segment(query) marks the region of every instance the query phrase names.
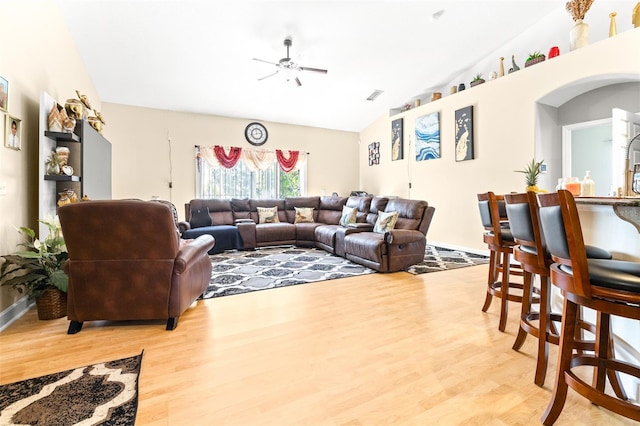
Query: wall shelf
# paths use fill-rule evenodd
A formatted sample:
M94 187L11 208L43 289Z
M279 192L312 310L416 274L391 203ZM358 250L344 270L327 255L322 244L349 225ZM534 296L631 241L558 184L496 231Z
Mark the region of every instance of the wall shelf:
M62 132L45 131L45 136L54 140L58 141L77 142L80 143L80 137L74 133Z
M57 181L64 182L62 181L71 182L79 182L81 181L81 177L72 175L73 176L63 175L49 175L51 174L43 176L45 180L53 181Z

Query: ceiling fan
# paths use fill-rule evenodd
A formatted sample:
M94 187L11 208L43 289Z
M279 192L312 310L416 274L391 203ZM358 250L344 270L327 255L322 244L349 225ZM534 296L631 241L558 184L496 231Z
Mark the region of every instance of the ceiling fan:
M260 81L273 76L281 72L285 73L285 77L287 81L294 80L298 86L303 85L297 75L297 72L302 71L311 71L325 74L329 71L325 69L314 68L301 66L291 59L289 53L289 49L292 44L292 37L287 37L284 41L284 45L286 48L286 57L279 60L277 63L255 58L253 60L274 65L278 68L274 73L267 75L258 79Z

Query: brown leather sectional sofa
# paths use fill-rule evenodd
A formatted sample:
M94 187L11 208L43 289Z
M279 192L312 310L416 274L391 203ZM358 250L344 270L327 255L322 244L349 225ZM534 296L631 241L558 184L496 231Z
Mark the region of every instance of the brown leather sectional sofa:
M426 201L394 198L363 196L340 197L336 196L311 196L280 199L194 199L185 205L185 216L190 221L178 223L183 238L193 238L203 234L212 234L216 240L215 250L235 249L246 250L275 245L291 245L320 248L381 272L396 272L423 261L426 247L426 235L435 210ZM394 229L383 233L372 232L380 212L398 212L398 218ZM277 208L279 223L259 223L258 207ZM357 209L356 222L346 227L339 225L344 205ZM312 207L314 223L295 223L296 208ZM201 213L208 210L212 225L192 227L195 212Z

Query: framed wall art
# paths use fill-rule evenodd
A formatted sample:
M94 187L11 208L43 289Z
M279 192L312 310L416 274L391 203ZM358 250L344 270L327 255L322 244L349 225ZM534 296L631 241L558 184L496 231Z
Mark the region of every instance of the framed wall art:
M464 161L474 159L473 119L473 106L469 106L455 111L455 157L456 161Z
M17 150L21 150L21 120L15 117L13 117L7 114L5 122L5 147Z
M380 142L374 142L368 145L369 153L369 166L375 165L379 165L380 151L379 153Z
M416 146L416 161L420 161L440 158L440 127L439 112L434 112L417 118L415 124Z
M400 118L392 121L391 145L392 155L392 160L403 160L403 120L404 119Z
M8 112L8 101L9 85L8 81L4 78L0 76L0 111Z

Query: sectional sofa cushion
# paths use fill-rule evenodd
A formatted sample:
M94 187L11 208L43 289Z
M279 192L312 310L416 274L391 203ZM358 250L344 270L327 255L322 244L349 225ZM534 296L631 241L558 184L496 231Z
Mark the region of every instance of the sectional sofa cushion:
M191 217L189 221L191 228L196 228L201 227L208 226L212 225L212 220L210 216L209 207L200 208L191 210Z
M257 209L259 220L258 224L271 223L280 223L278 216L278 211L277 207L273 207L269 208L265 207L257 207Z
M295 212L294 222L295 224L302 223L314 223L313 213L315 209L308 207L295 207Z
M382 212L379 214L372 232L385 234L383 233L393 230L395 226L398 219L398 211L392 212Z
M357 209L354 207L350 207L344 206L342 210L342 216L341 214L339 225L346 227L347 226L352 223L356 223L356 221Z

